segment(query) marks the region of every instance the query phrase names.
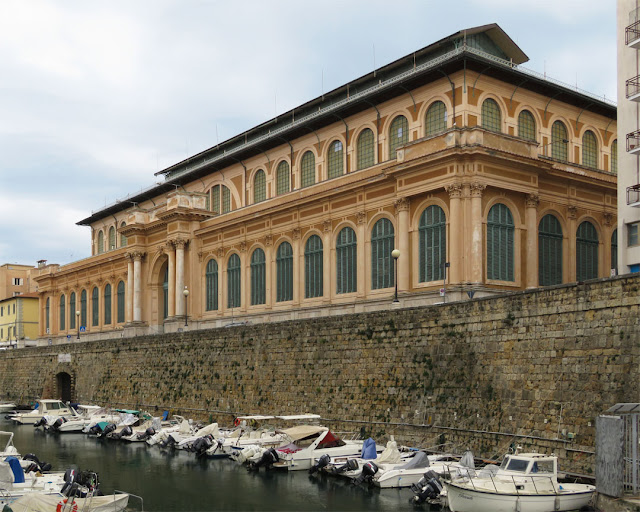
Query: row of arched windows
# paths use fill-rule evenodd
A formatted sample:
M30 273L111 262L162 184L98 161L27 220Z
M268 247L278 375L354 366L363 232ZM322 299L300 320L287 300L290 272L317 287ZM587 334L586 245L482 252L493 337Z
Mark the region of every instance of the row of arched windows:
M107 243L105 248L105 233L103 230L99 230L97 238L97 253L101 254L109 250L114 250L118 247L125 247L127 244L127 237L121 233L120 236L119 246L116 245L117 236L116 235L116 228L112 225L108 230L108 237L106 241ZM121 229L125 227L126 223L123 221L120 226Z
M69 323L69 330L88 326L88 308L91 308L91 326L96 327L100 325L100 303L102 299L103 315L102 324L111 325L114 320L112 312L113 297L111 284L107 283L104 287L101 294L98 287L93 287L90 301L88 301L88 294L86 289L81 290L78 301L75 292L71 292L68 298L68 311L67 307L67 296L63 293L59 299L59 331L66 331L67 319ZM125 286L124 281L120 281L116 288L116 308L115 323L125 323ZM49 319L49 299L47 299L46 321L48 329ZM76 326L76 316L79 323Z

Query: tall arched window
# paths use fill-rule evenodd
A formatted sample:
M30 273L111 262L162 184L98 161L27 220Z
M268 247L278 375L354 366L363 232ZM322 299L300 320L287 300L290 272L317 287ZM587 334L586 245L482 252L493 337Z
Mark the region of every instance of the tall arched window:
M536 141L536 125L535 120L532 114L527 110L522 110L518 117L518 137L530 141Z
M611 147L611 172L617 174L618 170L618 149L617 140L614 140Z
M163 320L168 318L168 299L169 295L168 290L168 266L167 266L163 275Z
M290 170L289 163L285 161L281 161L278 165L276 172L276 191L277 195L285 194L290 191Z
M266 200L266 179L265 172L261 169L256 172L254 179L254 203L258 203L262 201Z
M305 298L321 297L323 294L323 243L319 236L313 234L307 241L305 245Z
M111 315L112 309L112 300L111 285L107 283L104 290L104 325L108 325L112 323L112 319Z
M419 282L427 282L443 280L444 276L444 265L446 261L446 219L445 214L442 208L436 205L428 206L422 213L419 222Z
M552 158L567 162L568 158L568 142L566 125L560 121L555 121L552 126L551 138Z
M230 191L227 186L222 185L221 187L222 197L222 214L227 213L231 211L231 198Z
M61 331L65 330L66 310L66 298L64 294L62 294L60 298L60 308L59 312L60 320L59 322L60 326L60 331Z
M46 333L49 334L50 332L50 299L48 296L46 300L45 313L45 319Z
M508 207L504 204L498 203L490 209L487 220L487 278L491 280L514 281L514 224L512 215Z
M315 184L316 173L315 160L315 155L310 151L306 151L301 160L301 187L307 187Z
M127 237L123 234L121 232L120 237L120 246L123 247L127 246ZM122 222L120 226L120 230L122 231L126 226L126 222Z
M108 250L114 250L116 247L116 238L115 229L113 226L109 228L109 245Z
M582 145L582 164L588 167L597 168L597 160L598 154L597 141L595 136L593 132L588 130L583 134Z
M104 234L102 230L100 230L98 234L98 246L97 251L98 249L98 254L102 254L104 251Z
M343 143L339 140L334 140L329 146L327 155L328 163L328 179L336 178L344 173L343 169L344 165L343 158Z
M241 262L240 257L236 254L232 254L230 258L229 258L227 274L228 287L227 292L227 302L229 308L235 308L240 307L241 303Z
M92 291L92 326L99 326L99 291L97 287L94 287Z
M214 185L211 190L211 211L216 214L221 214L220 205L220 185Z
M426 113L425 124L425 136L432 136L447 130L447 112L445 104L441 101L435 101L428 109Z
M615 229L612 234L611 239L611 270L615 270L616 275L618 272L618 246L617 233L617 229Z
M122 324L125 320L125 286L123 281L119 281L117 288L117 322Z
M357 141L357 169L360 170L374 165L374 134L372 130L366 127L360 134Z
M76 327L76 295L73 291L70 295L69 305L70 317L69 321L70 325L70 329L75 329Z
M563 280L563 234L561 225L557 218L553 215L547 214L541 220L539 224L538 241L538 246L539 286L547 286L561 284Z
M218 265L216 259L210 259L207 264L205 277L206 301L206 311L218 310Z
M392 122L389 129L389 159L396 159L397 148L405 145L408 141L409 134L408 133L408 120L403 116L399 114Z
M354 230L349 227L345 227L339 232L336 242L336 274L337 280L336 293L339 294L357 292L357 238Z
M284 242L278 247L276 256L277 288L276 298L277 302L288 301L293 299L293 252L292 247L288 242Z
M251 274L251 305L265 304L266 300L266 260L264 251L260 248L258 248L253 251L250 264Z
M577 281L582 281L590 279L594 279L598 277L598 253L599 241L597 232L593 224L588 221L584 221L579 225L576 235L576 275Z
M497 132L501 132L501 111L496 101L491 98L484 99L482 106L481 117L482 127L485 129Z
M87 323L87 292L84 288L81 293L80 300L80 327L85 327L86 329Z
M386 218L382 218L374 224L371 235L371 289L377 289L388 288L394 286L393 260L391 253L394 248L394 228L392 222Z

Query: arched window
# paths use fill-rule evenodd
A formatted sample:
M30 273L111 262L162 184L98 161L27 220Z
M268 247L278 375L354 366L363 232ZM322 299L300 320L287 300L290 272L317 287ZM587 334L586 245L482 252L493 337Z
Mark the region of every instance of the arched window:
M230 191L227 186L222 185L221 187L222 191L222 214L227 213L231 211L231 198Z
M518 137L530 141L536 141L536 125L535 120L532 114L527 110L522 110L518 117Z
M393 259L391 255L394 248L394 228L392 223L389 219L383 218L374 223L371 235L371 289L379 289L388 288L394 286Z
M428 109L426 113L425 124L425 136L432 136L447 130L447 112L445 104L441 101L435 101Z
M122 324L125 320L125 286L123 281L119 281L117 288L117 322Z
M50 298L48 297L47 296L45 310L45 315L46 333L49 334L50 332Z
M127 246L127 237L123 234L121 232L120 237L120 246L123 247ZM126 223L124 222L122 222L120 226L120 230L122 231L122 229L126 227Z
M389 131L389 159L395 159L396 157L397 148L405 145L408 141L408 121L403 115L398 115L391 123Z
M211 190L211 211L216 214L220 214L220 185L215 185Z
M168 289L168 266L167 266L164 273L163 278L163 320L168 318L168 300L169 296Z
M116 247L116 238L115 229L113 226L109 228L109 245L108 250L114 250Z
M276 172L276 194L279 195L284 194L290 191L290 170L288 162L282 160L278 165Z
M111 285L107 283L104 290L104 325L108 325L112 323L111 313L112 309L112 300Z
M611 147L611 172L617 174L618 170L618 157L617 140L614 140Z
M374 165L374 134L372 130L366 127L360 134L357 141L357 169L360 170Z
M206 311L218 310L218 265L216 259L210 259L207 264L205 277L206 283L205 282L206 294Z
M307 241L305 245L305 298L321 297L323 294L323 243L319 236L313 234Z
M254 203L258 203L262 201L266 200L266 179L265 172L261 169L256 172L254 179Z
M276 260L277 282L277 291L276 298L277 302L288 301L293 299L293 252L292 247L288 242L284 242L277 248Z
M92 326L99 326L99 291L97 287L94 287L92 291Z
M512 215L508 207L504 204L498 203L490 209L487 220L487 278L491 280L514 281L514 224Z
M310 151L306 151L301 160L301 187L307 187L315 184L316 173L315 162L315 155Z
M482 127L487 130L498 132L501 132L501 111L496 101L491 98L486 98L482 105L481 117L482 121Z
M75 329L76 327L76 295L73 291L70 295L69 305L70 317L70 329Z
M87 292L84 288L81 293L80 302L80 327L85 327L86 329L87 323Z
M253 251L250 264L251 274L251 305L265 304L266 300L266 260L264 251L260 248L258 248Z
M567 162L568 158L568 142L566 125L560 121L555 121L552 126L551 138L552 158Z
M60 325L60 331L66 330L65 329L66 309L65 305L66 299L64 294L62 294L60 298L60 307L59 311L60 319L59 323Z
M230 258L229 257L227 276L228 284L227 297L228 308L235 308L240 307L241 303L241 262L240 258L237 254L232 254Z
M436 205L433 205L426 208L421 214L419 224L419 282L427 282L443 280L444 276L444 265L446 261L446 219L445 214L442 208Z
M598 154L597 141L595 136L593 132L588 130L583 134L582 145L582 165L593 168L597 168L597 158Z
M102 230L100 230L98 234L98 254L102 254L104 251L104 234Z
M611 239L611 270L615 270L616 275L618 272L618 246L617 233L617 229L615 229L612 234Z
M339 140L334 140L329 146L327 157L328 163L328 179L335 178L342 175L344 171L343 170L344 163L343 160L343 143Z
M345 227L339 232L336 242L336 274L337 280L336 293L339 294L357 292L357 238L354 230L349 227Z
M582 281L590 279L594 279L598 277L598 251L599 243L597 231L592 223L588 221L584 221L579 226L576 235L576 275L577 281Z
M561 225L557 218L553 215L547 214L540 220L538 231L538 246L539 286L547 286L561 284L563 280L563 234Z

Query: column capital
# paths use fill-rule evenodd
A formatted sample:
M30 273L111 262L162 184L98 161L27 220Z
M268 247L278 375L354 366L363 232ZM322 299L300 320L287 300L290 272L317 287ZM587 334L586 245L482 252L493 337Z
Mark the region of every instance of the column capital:
M537 208L540 200L539 201L539 196L536 194L531 194L527 194L525 201L525 204L527 208Z
M575 220L577 217L577 207L575 206L569 206L567 209L568 213L568 217L573 220Z
M146 253L141 251L136 251L129 253L132 255L129 257L135 261L142 261L146 255Z
M367 215L366 214L364 211L360 211L356 213L356 221L358 225L365 224L366 222Z
M409 211L410 205L410 201L407 197L403 197L398 199L394 202L394 205L396 213L403 211Z
M301 231L299 227L297 227L293 229L292 234L292 239L295 240L299 240L301 237Z
M612 226L614 222L615 215L611 213L607 212L603 215L604 224L608 227Z
M323 223L323 232L327 233L332 231L332 224L331 220L324 220Z
M269 247L273 245L273 235L271 234L267 234L265 237L265 244L268 248Z
M177 238L171 241L171 243L175 245L176 249L184 249L188 245L189 241L188 239L181 238Z
M478 182L474 182L469 185L471 197L482 197L482 195L487 186L485 183Z
M445 188L449 194L450 198L452 199L461 197L463 188L461 183L451 183L453 184L446 185Z
M239 248L240 252L245 252L247 248L247 244L246 241L241 241L239 244Z

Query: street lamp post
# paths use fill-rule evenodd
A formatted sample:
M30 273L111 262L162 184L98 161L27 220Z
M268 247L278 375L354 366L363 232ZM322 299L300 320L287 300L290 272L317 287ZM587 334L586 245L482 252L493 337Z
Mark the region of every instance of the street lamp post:
M77 326L77 339L80 340L80 311L76 311L75 314L76 314Z
M394 249L391 254L394 260L395 274L395 291L393 303L397 304L399 303L398 296L398 257L399 259L401 253L398 249Z
M184 288L183 292L185 303L185 327L189 326L188 325L188 311L187 309L188 303L187 299L189 294L189 291L185 285L185 290Z

